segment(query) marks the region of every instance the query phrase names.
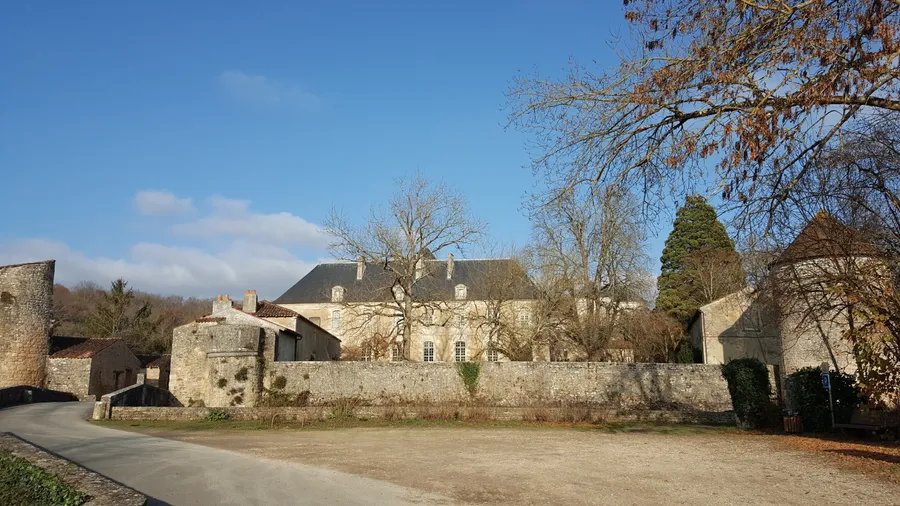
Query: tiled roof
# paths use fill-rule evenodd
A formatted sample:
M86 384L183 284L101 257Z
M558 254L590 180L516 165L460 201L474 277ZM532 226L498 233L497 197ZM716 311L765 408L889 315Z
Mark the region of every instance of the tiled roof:
M279 305L266 301L260 301L258 305L256 313L249 313L255 316L264 318L271 317L300 317L299 313Z
M774 264L781 264L818 258L847 256L862 257L882 256L883 252L877 245L867 242L858 231L843 224L826 212L819 212L798 235L794 241L784 250Z
M425 275L416 281L413 288L414 296L421 300L453 300L455 296L455 286L461 284L467 287L466 300L487 300L491 298L491 291L497 289L497 284L492 287L492 280L502 280L503 297L510 299L537 299L537 290L520 264L513 259L485 259L475 260L457 259L454 263L451 279L447 279L448 262L444 260L429 260L425 262ZM273 302L280 304L326 302L331 301L333 286L344 287L344 302L381 302L393 300L391 289L396 275L387 269L383 263L367 263L362 280L356 280L357 266L355 262L320 264Z
M72 337L52 336L49 340L49 348L50 353L49 358L90 358L99 352L121 341L120 339L76 338Z
M158 368L166 365L170 362L171 356L166 354L161 355L137 355L137 358L141 361L143 368Z

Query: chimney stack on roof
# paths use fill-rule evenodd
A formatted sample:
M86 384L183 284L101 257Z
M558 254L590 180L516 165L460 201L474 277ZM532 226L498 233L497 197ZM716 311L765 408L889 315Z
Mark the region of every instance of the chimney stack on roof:
M366 266L365 265L365 261L363 256L359 256L357 260L357 270L356 277L357 281L362 280L364 275Z
M447 265L447 278L448 280L452 279L454 268L454 255L451 253L448 254Z
M255 290L246 290L244 295L242 311L249 313L255 313L258 309L258 298Z
M219 294L213 304L212 315L217 315L227 311L227 310L232 308L232 302L228 294L223 295Z

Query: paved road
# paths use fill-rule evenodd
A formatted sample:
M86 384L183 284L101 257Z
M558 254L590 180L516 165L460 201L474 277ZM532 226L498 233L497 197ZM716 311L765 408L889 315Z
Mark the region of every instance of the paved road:
M238 504L242 505L273 504L360 505L364 504L395 505L449 504L453 501L380 481L311 466L254 457L217 449L96 426L86 421L93 403L45 403L22 406L0 410L0 432L9 432L135 489L153 498L149 504L198 505Z

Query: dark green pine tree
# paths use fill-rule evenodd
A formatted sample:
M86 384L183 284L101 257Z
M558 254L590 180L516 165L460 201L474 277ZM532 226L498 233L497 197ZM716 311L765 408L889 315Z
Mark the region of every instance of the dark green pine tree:
M148 338L156 328L156 322L151 319L152 308L149 302L141 302L136 299L132 289L127 287L127 282L122 279L118 279L112 282L109 292L104 294L103 298L88 316L87 320L89 335L96 338L121 338L137 353L143 352Z
M734 272L732 286L738 288L743 285L743 270L740 266L740 257L735 251L734 241L730 238L723 224L719 221L715 210L701 195L688 196L685 203L677 212L672 231L667 238L661 258L661 273L658 279L658 295L655 308L666 312L686 324L699 306L709 301L704 299L701 288L693 277L695 272L687 268L686 261L690 255L697 255L699 251L705 254L710 252L721 253L717 258L735 263L729 271Z

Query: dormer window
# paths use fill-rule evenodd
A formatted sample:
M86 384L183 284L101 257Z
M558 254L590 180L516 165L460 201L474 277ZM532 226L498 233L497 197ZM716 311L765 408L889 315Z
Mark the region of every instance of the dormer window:
M402 286L400 285L395 285L392 289L393 294L394 298L396 301L400 301L404 300L404 291Z
M460 300L465 300L467 297L467 288L465 284L460 284L455 286L455 299Z
M336 286L332 288L332 302L342 302L344 299L344 288L340 286Z

